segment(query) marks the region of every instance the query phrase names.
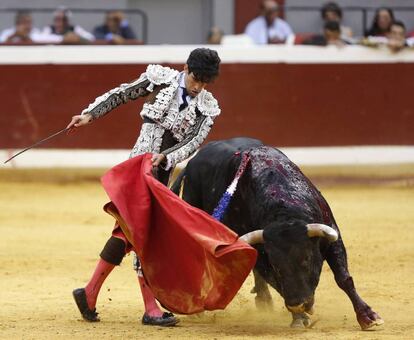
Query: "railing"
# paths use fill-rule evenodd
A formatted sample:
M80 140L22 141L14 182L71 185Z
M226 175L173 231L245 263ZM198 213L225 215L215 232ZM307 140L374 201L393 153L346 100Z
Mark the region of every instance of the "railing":
M83 13L104 14L110 11L115 11L119 10L129 15L136 15L140 17L141 29L138 33L140 35L140 39L144 44L147 43L148 35L148 18L147 14L143 11L139 9L116 9L110 8L111 9L86 8L88 9L80 8L70 8L71 13ZM8 8L4 9L0 9L0 14L9 12L11 13L15 13L23 10L28 11L31 13L52 13L56 11L56 8Z

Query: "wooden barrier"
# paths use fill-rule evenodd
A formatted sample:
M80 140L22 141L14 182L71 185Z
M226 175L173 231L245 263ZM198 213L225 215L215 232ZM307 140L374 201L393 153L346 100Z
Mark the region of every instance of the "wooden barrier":
M251 60L241 63L226 57L221 68L220 78L209 87L219 101L223 113L217 120L209 139L219 139L237 136L253 136L273 145L287 146L399 145L414 145L414 109L412 96L412 84L414 77L414 61L398 62L380 60L361 63L356 61L328 63L311 60L292 63L280 62L273 63ZM31 61L30 54L18 62L0 60L0 96L1 100L0 129L0 149L21 148L66 126L72 115L79 113L97 96L121 83L137 78L145 69L147 62L128 63L115 63L110 60L94 63L93 47L83 47L83 53L90 53L91 63L67 62L68 56L66 52L63 63ZM86 148L90 149L115 148L130 148L134 144L140 128L141 120L139 116L142 100L137 100L123 105L104 118L68 137L60 137L45 146L49 148ZM165 65L181 69L185 59L181 63L173 62ZM140 47L133 47L136 54L140 53ZM29 46L20 51L30 51ZM1 47L0 54L8 47ZM158 55L156 62L163 58ZM228 56L228 50L222 54ZM185 47L185 55L189 47Z

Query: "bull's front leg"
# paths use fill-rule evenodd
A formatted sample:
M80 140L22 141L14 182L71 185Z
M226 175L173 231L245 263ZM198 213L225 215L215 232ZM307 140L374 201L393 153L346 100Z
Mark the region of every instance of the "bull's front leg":
M378 326L384 323L380 316L374 311L371 308L366 302L364 302L357 292L352 278L348 270L347 256L345 247L340 236L338 240L330 245L327 251L326 256L327 261L334 274L337 285L347 294L351 301L356 314L357 319L363 331L375 326Z
M259 273L256 269L253 269L254 281L255 285L251 291L252 294L256 293L255 301L257 309L264 309L266 310L273 309L273 302L267 283L264 279Z

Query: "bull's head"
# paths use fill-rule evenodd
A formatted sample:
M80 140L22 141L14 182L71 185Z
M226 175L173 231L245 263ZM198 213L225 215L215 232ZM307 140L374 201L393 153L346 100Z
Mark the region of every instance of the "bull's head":
M264 229L251 232L242 236L241 239L252 245L255 244L264 244L264 248L271 266L271 277L268 277L269 282L278 290L283 297L286 305L289 310L294 313L312 312L313 299L314 293L318 283L323 262L323 258L320 251L320 240L323 239L332 242L336 241L338 237L338 233L332 228L326 225L317 223L309 224L304 223L303 220L294 220L283 226L278 223L273 223L265 227Z

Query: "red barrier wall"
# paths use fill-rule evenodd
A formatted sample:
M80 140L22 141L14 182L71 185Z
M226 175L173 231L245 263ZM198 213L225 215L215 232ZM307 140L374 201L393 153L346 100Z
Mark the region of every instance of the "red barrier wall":
M414 145L414 108L412 96L412 81L414 77L414 63L394 64L222 64L221 76L210 88L220 102L222 114L217 120L209 139L215 139L239 136L250 136L262 139L265 143L280 146L389 145ZM0 96L1 100L0 129L0 148L21 148L66 126L71 116L78 113L99 95L123 82L135 79L145 69L145 65L0 65ZM61 136L45 146L51 148L129 148L133 146L139 131L141 120L138 115L143 100L137 100L120 107L104 118L68 137ZM182 65L169 65L180 69Z

